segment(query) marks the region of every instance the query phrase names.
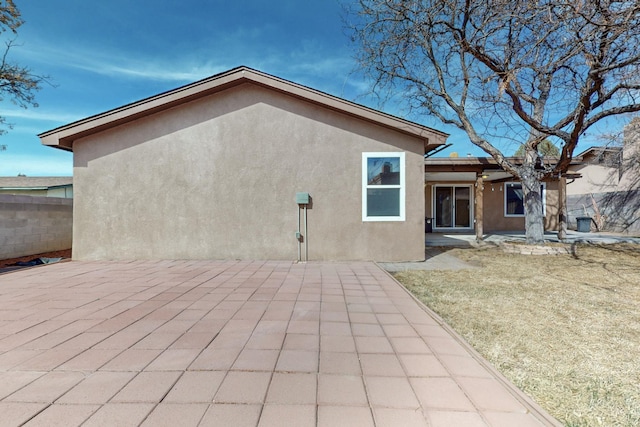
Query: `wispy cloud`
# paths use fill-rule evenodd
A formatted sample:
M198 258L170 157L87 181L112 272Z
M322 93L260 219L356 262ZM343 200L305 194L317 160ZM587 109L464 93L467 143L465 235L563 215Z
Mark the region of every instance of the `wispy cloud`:
M354 72L355 63L347 46L335 46L329 51L323 41L314 39L300 40L288 49L275 49L265 40L273 29L265 27L258 29L237 29L233 33L215 37L215 44L209 40L190 50L178 52L174 51L155 55L151 53L140 54L101 47L89 46L81 40L62 46L41 40L31 40L18 51L26 63L37 63L48 69L75 70L81 74L103 76L118 80L127 80L139 82L155 82L168 88L196 81L240 65L246 65L266 72L328 93L374 106L369 97L370 88L361 76ZM71 112L49 113L28 111L11 111L5 116L62 123L68 123L96 112L75 114ZM64 71L52 71L51 74L64 75Z
M43 110L38 110L33 108L31 109L16 109L4 110L1 115L10 121L13 119L23 119L50 122L60 122L65 123L74 121L86 116L88 115L83 112L76 113L68 112L50 112Z
M20 54L25 57L31 62L38 62L52 66L81 70L100 75L121 78L129 78L159 81L180 82L193 81L223 71L225 67L208 62L196 62L187 58L181 58L170 61L160 60L153 58L125 54L118 52L99 51L78 45L63 49L43 43L37 43L35 49L24 45L20 50Z
M21 48L20 52L30 63L37 62L51 66L76 69L99 75L117 78L146 80L164 82L189 83L219 73L240 65L246 65L258 68L268 73L292 76L302 75L306 76L333 77L349 73L353 67L350 56L340 51L322 52L322 45L311 40L292 52L272 52L258 44L246 44L230 38L225 41L223 50L219 48L202 47L187 52L160 57L147 54L142 56L129 52L110 51L82 45L67 46L63 49L43 42L32 43ZM255 38L256 34L251 34L251 39Z
M93 59L91 62L77 63L74 67L98 74L115 77L138 78L148 80L175 82L188 82L198 80L210 75L218 73L225 70L225 68L209 64L205 64L191 67L180 67L180 69L171 69L172 65L166 64L136 63L134 62L120 65L111 63L101 62L97 59Z

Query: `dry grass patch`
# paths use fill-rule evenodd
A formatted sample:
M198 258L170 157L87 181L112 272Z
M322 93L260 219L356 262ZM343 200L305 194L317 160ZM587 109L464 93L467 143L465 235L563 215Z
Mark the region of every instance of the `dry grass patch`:
M452 249L449 253L481 267L477 269L456 271L417 271L397 273L396 278L421 300L441 316L479 352L516 385L567 426L640 426L640 247L632 245L576 246L575 255L550 255L536 256L505 253L498 248L472 249Z

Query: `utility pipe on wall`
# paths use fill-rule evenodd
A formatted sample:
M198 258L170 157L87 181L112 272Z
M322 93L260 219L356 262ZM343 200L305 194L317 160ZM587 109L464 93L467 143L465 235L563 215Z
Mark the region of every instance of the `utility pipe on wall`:
M305 204L304 207L304 233L305 253L305 262L309 261L308 260L308 242L307 235L308 237L307 229L308 231L307 222L307 204Z
M298 262L302 262L302 240L305 244L304 257L304 262L308 262L308 243L307 234L308 230L307 221L307 208L310 203L310 197L309 193L304 192L296 193L296 201L298 205L298 230L296 233L296 238L298 241ZM304 218L304 234L301 233L301 209L302 207Z
M296 234L296 238L298 242L298 256L297 261L301 263L301 224L300 209L298 205L298 226Z

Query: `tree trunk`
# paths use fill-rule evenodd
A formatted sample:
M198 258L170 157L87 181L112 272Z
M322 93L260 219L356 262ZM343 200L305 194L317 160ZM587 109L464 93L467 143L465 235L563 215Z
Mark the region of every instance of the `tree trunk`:
M529 244L544 244L544 220L541 184L540 180L533 174L523 174L521 181L523 190L525 222L525 228L526 242Z
M478 174L476 179L475 194L475 201L474 218L476 234L476 241L479 242L483 240L483 217L484 219L483 211L483 207L484 203L483 199L484 189L484 180L482 174Z

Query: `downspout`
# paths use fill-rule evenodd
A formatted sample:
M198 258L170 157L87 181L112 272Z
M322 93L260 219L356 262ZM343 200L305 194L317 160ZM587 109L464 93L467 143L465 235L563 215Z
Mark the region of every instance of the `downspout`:
M308 241L307 237L308 229L308 221L307 210L308 206L311 202L311 196L306 192L297 192L296 195L296 202L298 206L298 229L296 233L296 238L298 242L298 262L302 262L302 242L304 241L305 246L304 255L304 262L308 262ZM304 222L304 234L301 233L301 210L303 210Z
M305 204L304 207L304 233L305 253L305 264L308 260L308 240L307 238L308 234L307 229L308 231L307 222L307 204Z

